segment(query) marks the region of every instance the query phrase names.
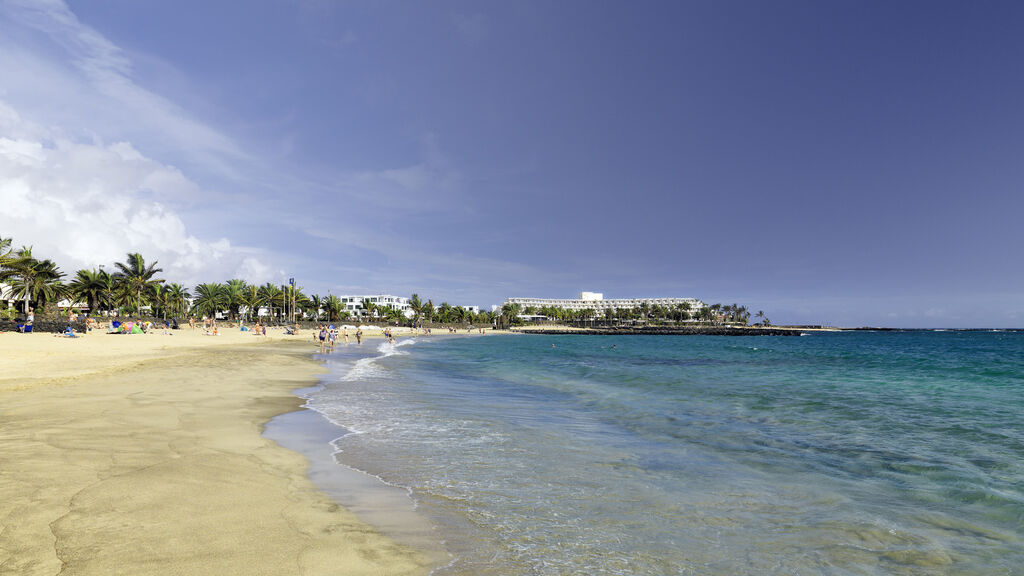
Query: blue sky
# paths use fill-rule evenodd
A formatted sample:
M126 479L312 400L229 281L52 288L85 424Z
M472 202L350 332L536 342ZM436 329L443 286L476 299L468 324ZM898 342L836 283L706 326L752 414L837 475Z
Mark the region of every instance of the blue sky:
M278 2L11 1L0 6L0 233L52 257L67 270L111 263L136 250L161 262L167 279L188 283L242 277L265 283L295 276L309 293L386 292L485 307L511 296L570 297L580 290L604 291L606 297L689 296L763 310L774 322L904 326L1024 326L1024 271L1018 222L1024 212L1024 6L1016 2Z

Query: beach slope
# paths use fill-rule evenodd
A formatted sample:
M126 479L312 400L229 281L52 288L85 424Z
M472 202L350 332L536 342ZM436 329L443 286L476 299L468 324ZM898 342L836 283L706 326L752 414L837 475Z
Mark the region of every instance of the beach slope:
M181 332L172 337L157 335L111 336L94 334L74 341L39 335L2 335L0 366L0 574L36 575L187 574L426 574L430 568L424 555L396 544L333 503L306 478L307 460L261 436L263 424L275 415L298 409L301 401L289 391L312 384L321 368L308 356L310 346L237 334L204 338Z

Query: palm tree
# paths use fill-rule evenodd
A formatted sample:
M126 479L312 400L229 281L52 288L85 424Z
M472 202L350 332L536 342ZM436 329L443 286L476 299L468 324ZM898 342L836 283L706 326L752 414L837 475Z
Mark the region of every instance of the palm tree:
M70 294L66 286L61 284L60 279L65 276L50 259L40 260L32 257L32 247L23 247L14 254L13 259L9 259L7 265L8 272L3 276L10 281L10 289L13 296L22 299L25 313L31 308L43 306L47 302L64 298Z
M258 317L259 310L265 303L262 288L254 285L248 285L243 293L241 297L242 303L245 306L247 318L252 322L254 315Z
M413 321L414 325L419 323L419 320L423 312L424 304L417 293L413 293L408 300L409 307L414 312Z
M90 312L94 313L98 312L101 306L105 304L109 306L108 299L111 288L111 278L105 271L95 269L91 270L79 269L75 277L68 286L75 301L85 302Z
M507 303L502 306L502 311L503 325L509 325L518 323L518 317L522 309L520 304Z
M401 323L405 318L403 311L399 309L390 307L383 307L384 315L389 322Z
M432 299L428 299L426 303L423 306L423 314L425 317L427 322L432 322L435 314L435 310L434 305Z
M219 311L227 309L230 302L226 286L218 283L204 283L196 286L195 291L195 299L193 307L197 314L203 315L215 319Z
M651 309L649 302L643 301L640 305L638 310L642 320L646 323Z
M173 283L166 286L165 291L165 304L169 309L173 317L184 316L188 311L188 302L191 296L188 290L180 284Z
M270 308L270 313L272 318L276 318L275 308L279 308L283 309L284 299L284 292L277 286L269 282L259 288L263 300L263 304Z
M6 268L11 261L12 248L11 248L13 240L9 238L0 237L0 274L3 274L4 269Z
M367 315L374 317L378 316L378 306L369 299L367 298L362 300L362 307Z
M755 316L763 322L763 320L765 317L763 310L759 310L756 314Z
M313 294L308 298L309 304L309 311L312 315L314 320L319 321L321 318L321 312L324 308L326 298L323 298L317 294Z
M118 271L113 275L113 279L120 289L122 301L129 306L135 308L139 313L149 298L155 285L162 283L163 279L153 277L159 272L163 272L161 268L156 268L157 260L147 266L141 254L137 253L128 253L125 263L118 262L114 264Z
M437 307L437 312L438 320L443 323L451 322L451 319L453 307L447 302L443 302Z
M239 315L240 308L243 304L242 297L248 285L245 280L237 279L230 279L224 284L226 295L228 301L227 305L229 312L229 317L231 321L235 321Z
M324 306L327 313L329 322L333 322L339 319L344 306L339 297L335 295L331 295L324 300Z

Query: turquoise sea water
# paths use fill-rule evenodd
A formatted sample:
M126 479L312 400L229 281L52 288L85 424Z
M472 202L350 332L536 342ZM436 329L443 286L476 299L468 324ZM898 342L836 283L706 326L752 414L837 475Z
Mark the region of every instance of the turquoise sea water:
M310 406L352 432L335 441L338 461L408 490L419 511L435 523L453 558L437 575L778 574L1024 574L1024 332L846 332L791 337L597 336L497 336L417 339L395 346L375 344L327 356L331 373L309 399Z

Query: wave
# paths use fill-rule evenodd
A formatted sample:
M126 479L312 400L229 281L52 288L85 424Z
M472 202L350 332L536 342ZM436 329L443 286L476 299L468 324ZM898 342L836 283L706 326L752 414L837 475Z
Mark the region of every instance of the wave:
M411 345L415 343L415 339L407 339L392 343L385 341L378 345L377 350L380 354L377 356L368 357L357 360L349 371L339 379L342 381L355 381L370 378L381 377L384 373L383 369L376 364L378 360L391 356L409 354L399 349L405 346Z

